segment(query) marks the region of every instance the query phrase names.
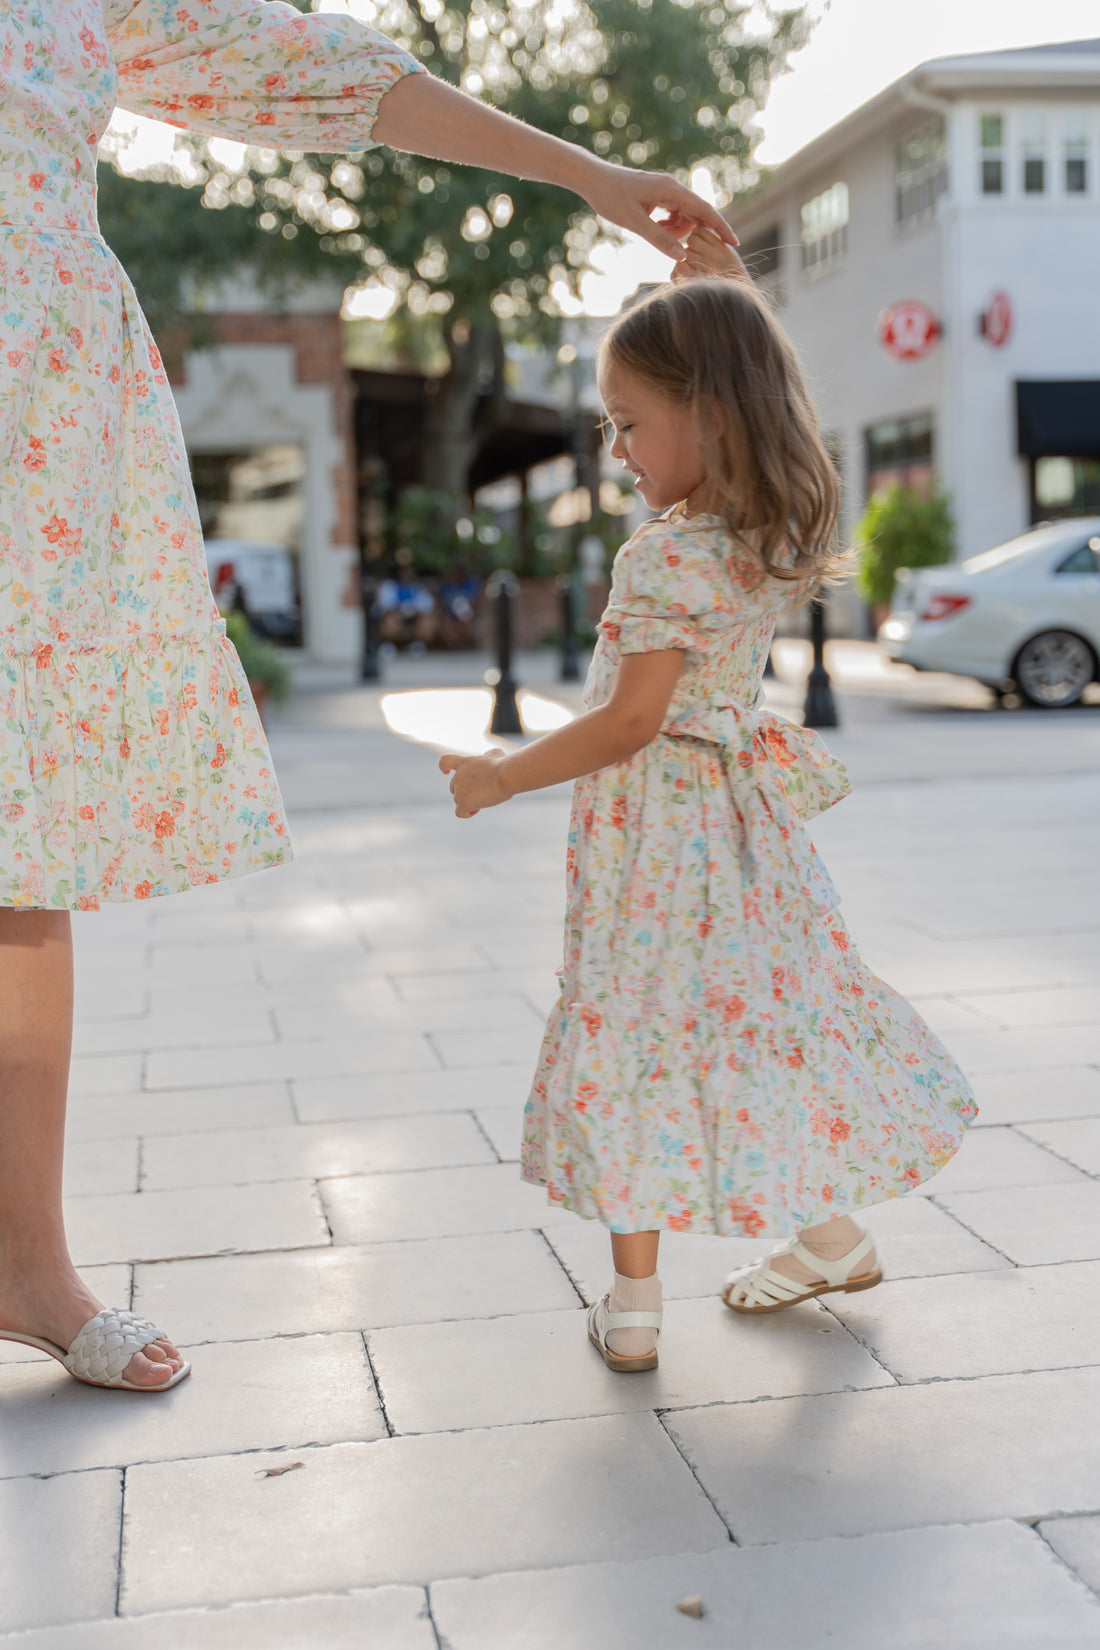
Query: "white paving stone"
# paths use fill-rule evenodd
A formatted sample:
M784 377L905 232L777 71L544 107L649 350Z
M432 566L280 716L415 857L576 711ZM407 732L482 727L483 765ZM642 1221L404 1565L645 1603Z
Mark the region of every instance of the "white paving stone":
M728 1534L656 1420L650 1415L630 1415L338 1445L306 1453L304 1468L270 1479L260 1476L264 1467L287 1464L285 1455L252 1455L138 1466L128 1472L122 1606L125 1613L437 1578L653 1554L669 1550L705 1550L725 1543Z
M168 1393L152 1396L104 1392L72 1380L56 1363L20 1365L3 1371L4 1416L11 1429L0 1454L4 1476L17 1479L34 1472L82 1474L89 1469L145 1461L172 1461L222 1452L301 1447L347 1440L385 1438L387 1430L377 1402L361 1336L348 1333L202 1346L195 1354L193 1375Z
M1053 1120L1100 1115L1100 1070L1090 1066L1081 1066L979 1075L973 1080L981 1110L978 1124L1023 1124L1043 1120Z
M359 1243L557 1226L577 1218L548 1204L543 1190L522 1183L513 1164L496 1164L476 1167L430 1170L398 1174L326 1180L320 1187L335 1243Z
M185 1010L162 1011L138 1018L98 1020L77 1026L74 1039L74 1052L80 1055L156 1050L207 1048L234 1045L268 1043L275 1041L275 1031L271 1017L261 1003L246 1009L240 1007L201 1015Z
M935 1198L951 1192L981 1190L997 1187L1028 1186L1078 1182L1081 1178L1079 1171L1008 1127L988 1127L968 1131L957 1154L944 1169L923 1184L922 1191Z
M369 1348L391 1425L398 1433L440 1431L643 1410L666 1410L701 1404L744 1402L762 1397L891 1385L891 1378L857 1343L814 1306L764 1324L738 1319L716 1299L673 1302L666 1308L658 1369L626 1379L609 1371L587 1339L584 1310L385 1329L370 1333Z
M349 1593L234 1605L220 1609L189 1610L89 1622L39 1630L10 1638L0 1633L0 1642L16 1650L148 1650L151 1643L167 1650L308 1650L323 1646L325 1650L436 1650L437 1643L427 1612L423 1588L387 1587Z
M997 992L983 993L961 999L966 1007L981 1015L990 1017L1007 1027L1020 1028L1093 1024L1100 1020L1100 985L1051 988L1037 991Z
M1100 1184L1092 1180L1073 1184L991 1190L945 1195L943 1206L972 1231L1019 1266L1038 1266L1059 1262L1100 1258Z
M493 1162L496 1157L471 1115L464 1113L445 1114L355 1122L298 1125L207 1134L197 1133L148 1139L143 1149L143 1189L150 1190L202 1185L226 1185L347 1175L387 1173L400 1170Z
M474 1113L479 1126L490 1141L501 1161L518 1162L522 1135L525 1099L520 1099L509 1105L478 1107Z
M1100 1176L1100 1116L1093 1118L1086 1118L1021 1126L1020 1132L1047 1149L1093 1176Z
M742 1549L730 1547L710 1552L435 1583L431 1590L433 1617L449 1650L664 1650L813 1650L835 1644L849 1650L1050 1650L1085 1650L1100 1643L1100 1607L1051 1557L1033 1532L1009 1521ZM677 1600L701 1596L706 1612L699 1620L678 1612Z
M70 1070L69 1095L71 1099L95 1096L134 1093L141 1089L143 1060L139 1054L124 1055L99 1055L74 1058Z
M542 1040L543 1024L532 1012L522 1029L480 1032L468 1031L439 1033L432 1036L432 1041L444 1066L449 1069L505 1065L520 1065L533 1077Z
M274 1011L280 1036L290 1041L323 1038L352 1038L367 1035L385 1035L400 1030L429 1034L472 1033L491 1036L513 1030L542 1030L542 1020L530 1003L521 995L400 1002L367 1015L352 1007L295 1006Z
M1100 1397L1100 1367L952 1381L677 1412L666 1423L739 1542L749 1545L802 1538L849 1535L942 1522L967 1522L1005 1518L1039 1519L1064 1510L1100 1510L1100 1430L1093 1424Z
M135 1268L135 1309L166 1323L186 1342L313 1333L564 1309L576 1303L576 1293L541 1235L532 1230L457 1237L159 1263Z
M306 1077L354 1075L439 1069L439 1062L426 1035L411 1033L392 1034L321 1041L277 1042L263 1045L153 1053L146 1061L146 1086L149 1090L292 1079Z
M0 1626L9 1631L114 1613L123 1476L118 1471L97 1471L45 1479L34 1477L0 1480L0 1528L4 1538L0 1554ZM0 1472L4 1471L9 1445L7 1408L4 1404L5 1428L0 1441Z
M138 1190L139 1154L138 1140L134 1138L120 1137L86 1141L74 1141L67 1147L65 1161L64 1192L67 1197L132 1192Z
M327 1229L312 1185L307 1180L235 1188L231 1197L217 1187L71 1199L67 1213L70 1244L78 1265L94 1265L108 1262L165 1259L197 1255L312 1246L327 1241Z
M499 1066L495 1068L457 1071L434 1070L422 1072L336 1078L300 1079L291 1084L296 1113L303 1122L406 1115L410 1113L473 1109L480 1104L525 1101L530 1085L530 1074L513 1066Z
M856 1295L832 1294L825 1299L828 1307L902 1382L910 1382L1093 1364L1100 1364L1100 1314L1094 1309L1100 1286L1100 1261L1086 1262L887 1282L875 1290Z
M67 1133L70 1141L103 1139L118 1136L152 1136L177 1133L191 1129L206 1131L272 1126L295 1121L288 1086L284 1083L215 1086L200 1090L182 1090L75 1101L70 1104Z
M1043 1521L1038 1527L1042 1536L1071 1569L1095 1592L1100 1592L1100 1514L1089 1517L1068 1517Z

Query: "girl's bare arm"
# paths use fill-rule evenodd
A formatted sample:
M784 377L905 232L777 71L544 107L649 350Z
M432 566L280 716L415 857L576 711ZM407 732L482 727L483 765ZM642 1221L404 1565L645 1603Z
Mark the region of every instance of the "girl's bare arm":
M682 649L626 655L619 663L614 692L607 703L513 754L491 752L482 757L442 756L440 771L453 774L451 785L457 817L468 818L521 792L547 787L629 759L657 736L685 658Z
M651 212L663 208L679 223L704 224L726 245L737 244L731 229L713 208L670 176L639 171L605 162L580 147L544 133L468 95L429 73L404 75L382 98L373 129L373 139L388 146L456 163L472 165L513 176L557 184L583 197L601 217L638 234L675 260L683 251L677 232L651 220Z

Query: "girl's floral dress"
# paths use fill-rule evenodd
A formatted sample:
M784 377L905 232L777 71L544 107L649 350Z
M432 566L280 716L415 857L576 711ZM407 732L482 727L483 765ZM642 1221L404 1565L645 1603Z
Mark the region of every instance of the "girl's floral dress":
M101 901L142 899L245 873L290 857L278 787L248 689L211 597L184 445L163 367L126 276L97 231L95 186L96 145L115 106L233 139L328 152L367 146L380 97L416 63L383 37L345 17L300 15L290 5L240 0L5 0L0 7L0 906L97 907Z
M680 648L687 655L661 732L631 759L580 779L575 788L568 852L568 901L561 995L550 1019L525 1120L522 1172L555 1202L622 1232L654 1229L775 1236L893 1197L935 1174L955 1152L977 1106L953 1059L906 1001L864 967L846 932L832 885L803 824L848 794L847 774L813 734L759 707L761 679L776 620L791 587L759 576L738 554L718 517L698 516L649 522L620 551L586 691L589 706L607 701L622 654Z

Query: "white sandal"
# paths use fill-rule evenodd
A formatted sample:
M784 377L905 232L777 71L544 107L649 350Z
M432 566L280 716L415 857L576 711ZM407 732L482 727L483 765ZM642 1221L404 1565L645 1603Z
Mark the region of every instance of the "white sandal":
M140 1392L164 1392L179 1384L192 1370L187 1361L165 1381L152 1385L138 1385L123 1379L123 1372L133 1357L152 1343L166 1338L155 1325L126 1310L107 1308L83 1325L66 1352L61 1346L46 1339L20 1332L0 1330L0 1340L26 1345L46 1353L60 1362L75 1379L89 1385Z
M854 1270L875 1248L871 1234L865 1234L860 1242L838 1261L830 1261L812 1252L795 1238L778 1246L767 1260L734 1270L726 1277L721 1299L734 1311L750 1315L774 1312L830 1292L858 1292L872 1288L883 1281L881 1269L876 1266L872 1271L861 1273ZM769 1264L772 1257L785 1253L791 1254L824 1280L819 1284L807 1285L777 1271Z
M660 1334L663 1312L630 1311L613 1313L609 1309L609 1295L605 1296L590 1309L587 1316L588 1338L601 1354L607 1367L616 1372L639 1372L654 1369L659 1365L656 1347L650 1353L631 1357L617 1354L608 1347L606 1337L608 1333L620 1329L640 1327L654 1327Z

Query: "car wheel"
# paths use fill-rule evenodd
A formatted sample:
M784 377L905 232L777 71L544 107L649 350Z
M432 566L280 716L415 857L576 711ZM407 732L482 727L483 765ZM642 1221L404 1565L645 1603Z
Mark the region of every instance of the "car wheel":
M1033 705L1048 708L1062 708L1076 703L1096 673L1096 660L1090 645L1076 634L1061 630L1051 630L1034 637L1020 649L1012 673L1020 693Z

